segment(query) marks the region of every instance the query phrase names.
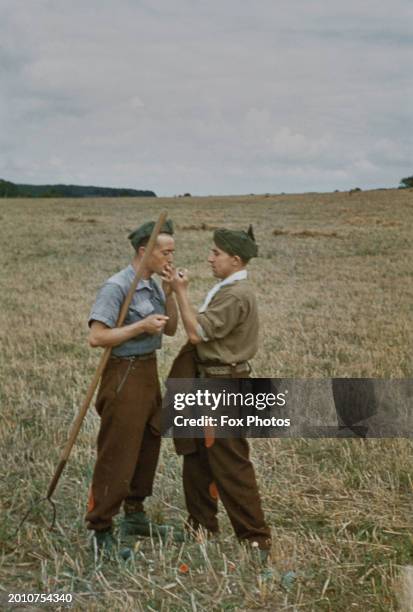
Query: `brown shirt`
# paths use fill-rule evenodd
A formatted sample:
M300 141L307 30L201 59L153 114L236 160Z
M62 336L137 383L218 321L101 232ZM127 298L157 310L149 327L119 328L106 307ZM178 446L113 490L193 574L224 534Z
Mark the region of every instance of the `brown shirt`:
M209 341L203 341L196 346L198 355L201 361L216 361L227 364L243 362L252 358L258 350L258 313L254 289L247 280L238 280L232 284L224 286L215 294L204 313L197 314L197 319L202 329L203 334Z

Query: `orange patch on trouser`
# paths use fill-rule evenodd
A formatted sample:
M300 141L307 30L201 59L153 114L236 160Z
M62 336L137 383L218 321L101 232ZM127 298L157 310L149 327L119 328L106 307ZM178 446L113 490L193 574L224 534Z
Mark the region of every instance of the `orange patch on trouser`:
M204 427L204 431L205 447L208 448L212 447L214 443L215 439L215 431L213 426L207 425L205 426Z
M210 531L218 532L217 513L217 501L211 495L211 483L216 484L219 494L219 498L227 512L238 539L257 541L262 548L269 547L267 543L271 536L269 528L265 521L253 466L249 458L249 447L246 438L222 438L216 437L214 445L210 448L206 448L203 439L196 440L197 452L184 455L183 479L185 496L188 512L194 525L198 524Z
M92 512L95 506L95 502L93 494L92 487L90 487L89 492L87 506L87 510L88 512Z
M213 481L212 481L209 486L209 493L212 498L216 500L220 499L219 498L219 495L217 487L215 482Z

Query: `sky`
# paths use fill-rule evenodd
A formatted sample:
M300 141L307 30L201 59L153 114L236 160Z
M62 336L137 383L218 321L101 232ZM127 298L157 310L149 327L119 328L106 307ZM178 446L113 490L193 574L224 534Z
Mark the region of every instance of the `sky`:
M413 3L407 0L180 0L0 0L0 178L23 183L63 183L152 189L161 197L189 192L195 195L330 191L354 188L397 187L402 177L413 175L413 89L411 71L413 63Z

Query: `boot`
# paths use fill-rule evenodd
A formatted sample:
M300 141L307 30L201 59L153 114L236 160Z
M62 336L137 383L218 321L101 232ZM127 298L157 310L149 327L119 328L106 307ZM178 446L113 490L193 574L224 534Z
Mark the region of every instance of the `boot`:
M103 531L95 531L92 540L93 551L98 559L113 560L119 558L126 560L132 556L132 552L130 548L125 547L119 550L116 539L110 529Z
M178 530L172 526L166 525L159 525L151 521L144 512L132 512L124 515L120 524L120 531L121 537L134 536L142 536L146 537L159 536L164 541L171 535L176 542L184 541L184 535Z

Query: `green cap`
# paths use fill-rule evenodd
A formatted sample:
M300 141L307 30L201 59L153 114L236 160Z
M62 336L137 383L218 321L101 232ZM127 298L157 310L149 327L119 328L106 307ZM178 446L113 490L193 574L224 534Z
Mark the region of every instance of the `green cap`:
M128 239L129 239L133 247L137 250L141 244L143 240L150 237L155 226L155 221L150 221L143 224L136 229L128 235ZM165 233L171 235L174 233L172 220L167 219L161 229L160 233Z
M242 260L246 261L258 255L258 248L256 244L252 226L250 225L247 232L222 228L215 230L213 238L216 245L225 252L231 255L238 255Z

